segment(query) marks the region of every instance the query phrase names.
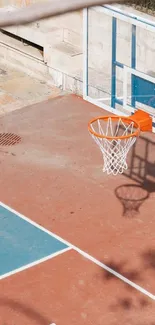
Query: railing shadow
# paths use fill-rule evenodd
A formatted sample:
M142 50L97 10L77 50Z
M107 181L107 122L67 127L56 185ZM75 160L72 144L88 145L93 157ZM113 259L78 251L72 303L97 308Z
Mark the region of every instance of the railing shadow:
M146 134L139 137L136 142L130 150L130 153L128 157L128 170L123 174L131 180L133 180L140 184L142 188L146 189L149 193L155 192L155 141L154 141L148 137L150 136Z

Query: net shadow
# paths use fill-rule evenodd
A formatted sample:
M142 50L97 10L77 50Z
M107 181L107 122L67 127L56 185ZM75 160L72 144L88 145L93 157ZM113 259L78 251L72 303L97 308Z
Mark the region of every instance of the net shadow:
M155 192L155 141L152 140L153 136L154 135L147 134L139 137L136 142L130 150L130 152L128 158L128 169L124 172L124 176L125 176L131 180L135 181L145 190L150 194L154 192Z
M123 216L125 217L132 218L137 216L140 212L140 208L146 199L148 199L150 194L149 193L146 189L142 188L141 185L131 184L127 184L119 186L115 190L115 194L118 199L122 204L123 208Z
M115 190L115 194L118 200L122 203L123 209L123 217L133 217L137 216L140 212L140 208L145 201L155 192L155 140L153 140L154 136L152 133L143 133L137 140L132 147L131 147L127 157L127 164L128 168L124 171L123 175L132 181L133 181L133 184L129 183L118 187Z

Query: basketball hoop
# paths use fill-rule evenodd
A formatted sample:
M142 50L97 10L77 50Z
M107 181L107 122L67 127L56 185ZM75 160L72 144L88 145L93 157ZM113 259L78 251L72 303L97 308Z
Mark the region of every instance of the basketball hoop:
M107 172L108 175L111 174L115 175L123 173L127 168L127 160L126 162L128 152L135 142L141 131L147 131L152 130L152 120L149 114L139 110L131 117L117 116L102 116L95 118L90 121L88 125L88 129L92 137L101 150L103 157L104 164L103 168L103 172Z

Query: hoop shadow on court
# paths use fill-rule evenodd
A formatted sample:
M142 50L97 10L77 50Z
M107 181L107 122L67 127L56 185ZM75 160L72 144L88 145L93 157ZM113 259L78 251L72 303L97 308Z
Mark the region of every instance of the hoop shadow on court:
M128 217L134 217L140 213L140 209L142 205L155 191L155 141L152 140L153 136L150 134L142 134L137 140L136 142L130 150L127 160L128 164L128 169L122 174L129 179L134 181L133 185L131 183L120 186L115 189L115 194L123 206L123 216Z

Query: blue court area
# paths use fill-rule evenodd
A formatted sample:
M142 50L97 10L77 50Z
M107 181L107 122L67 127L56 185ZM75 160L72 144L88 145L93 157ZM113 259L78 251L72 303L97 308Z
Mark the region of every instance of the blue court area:
M44 231L38 228L29 222L2 206L0 206L0 276L17 269L39 260L47 257L50 255L58 252L68 248L68 246L63 243Z

